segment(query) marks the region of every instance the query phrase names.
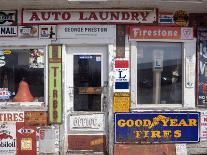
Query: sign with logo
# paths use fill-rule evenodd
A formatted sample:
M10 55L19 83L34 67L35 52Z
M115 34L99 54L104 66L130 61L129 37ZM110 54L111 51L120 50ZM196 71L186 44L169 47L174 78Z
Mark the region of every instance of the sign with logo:
M200 126L201 132L200 136L201 140L207 140L207 111L203 111L202 113L201 111L201 122Z
M116 32L115 25L59 25L58 27L57 34L57 38L63 38L80 39L100 39L107 38L109 39L114 38Z
M114 112L129 112L130 110L130 95L129 93L121 92L118 92L114 93L114 104L113 106Z
M11 123L3 122L5 123L0 123L0 154L5 155L11 155L16 154L16 125L15 123Z
M16 37L17 35L17 26L0 26L0 37Z
M0 112L0 122L7 122L11 123L20 122L24 122L24 112L9 112L11 111L3 112L4 111Z
M25 126L24 123L16 123L16 128L17 144L17 155L36 155L37 153L36 147L37 149L36 142L36 127L34 126Z
M18 26L18 34L19 38L38 38L38 34L39 36L38 31L38 26Z
M17 11L15 10L0 10L0 25L17 25Z
M9 89L7 88L0 88L0 100L9 100L11 95L11 92L7 90Z
M104 152L106 149L106 136L104 135L68 135L68 149L71 150L88 150L98 152Z
M133 23L156 23L157 21L157 9L141 10L128 10L118 9L108 10L94 9L72 10L31 10L23 9L22 12L22 23L25 24L59 24L80 23L120 23L124 24Z
M115 113L115 143L176 143L180 142L187 143L194 143L199 141L199 133L200 119L199 112L168 112L164 113L160 112L142 112L138 113Z
M198 73L197 78L198 76L197 83L198 87L197 94L197 102L198 106L207 106L207 72L207 67L206 63L207 59L207 29L198 29L197 46L198 59L197 64L198 62L197 67L198 67L197 70L198 70L197 75Z
M68 126L69 131L67 132L76 131L104 131L105 123L105 118L104 114L71 114L68 116L68 120L69 128Z
M27 126L44 126L48 124L48 113L43 111L36 111L28 112L30 111L25 111L25 119L24 124Z
M56 39L57 38L56 33L57 35L56 25L40 25L39 28L39 38L42 39Z
M119 89L128 90L129 88L129 76L128 61L126 60L116 60L115 63L115 71L116 69L115 79L116 83L115 81L115 89Z
M188 39L193 39L193 29L191 28L175 27L157 26L130 26L129 33L129 39L131 40L148 39L167 39L174 40L181 39L185 39L190 40Z
M170 24L174 25L173 14L173 13L164 12L160 12L159 14L158 23L161 24Z
M175 12L173 18L176 25L181 26L188 26L189 18L189 16L187 12L182 10L179 10Z
M49 123L61 123L62 121L62 49L61 45L50 45L49 48L49 55L48 57L49 61L48 69L49 69L48 73L49 73L48 81L49 87L49 92L48 96L49 100Z

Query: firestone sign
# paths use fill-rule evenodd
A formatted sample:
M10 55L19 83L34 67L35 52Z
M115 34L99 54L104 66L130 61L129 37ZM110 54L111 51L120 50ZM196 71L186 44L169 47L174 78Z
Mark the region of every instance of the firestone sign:
M157 22L157 9L141 10L111 10L96 10L92 9L78 10L28 10L26 9L22 11L22 24L58 24L79 23L121 23L125 24L130 23L153 23Z

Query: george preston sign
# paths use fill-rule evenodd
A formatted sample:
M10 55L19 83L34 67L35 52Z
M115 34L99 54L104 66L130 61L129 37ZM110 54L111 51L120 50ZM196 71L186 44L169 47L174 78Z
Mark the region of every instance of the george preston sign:
M123 10L119 9L107 10L100 10L102 9L97 10L91 9L77 10L33 10L23 9L22 12L22 24L58 24L79 23L121 23L125 24L130 23L153 23L157 22L157 9L141 10Z

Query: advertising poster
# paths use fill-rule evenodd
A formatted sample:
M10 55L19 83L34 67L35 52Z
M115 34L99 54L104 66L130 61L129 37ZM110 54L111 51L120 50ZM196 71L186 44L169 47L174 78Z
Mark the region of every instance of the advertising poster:
M199 117L200 113L198 112L160 112L141 112L137 113L115 113L115 143L179 143L194 143L199 141L199 134L200 130L199 129L200 121Z
M197 47L197 66L198 67L197 70L197 102L198 106L207 106L207 100L206 102L207 94L207 68L206 64L207 60L207 29L198 29Z
M11 123L1 122L0 125L0 155L12 155L16 154L16 125L15 123Z
M35 155L37 154L36 147L37 149L36 142L36 127L34 126L25 126L23 122L17 122L16 125L16 129L17 143L16 141L17 145L17 155Z

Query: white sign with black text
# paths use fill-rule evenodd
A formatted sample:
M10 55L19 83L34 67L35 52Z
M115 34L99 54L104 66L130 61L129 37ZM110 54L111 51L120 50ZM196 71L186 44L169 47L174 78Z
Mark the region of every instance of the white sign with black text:
M17 26L0 26L0 37L16 37L17 35Z
M207 140L207 111L203 112L201 112L201 124L200 122L201 126L200 124L201 131L201 134L200 135L201 141L206 140Z

